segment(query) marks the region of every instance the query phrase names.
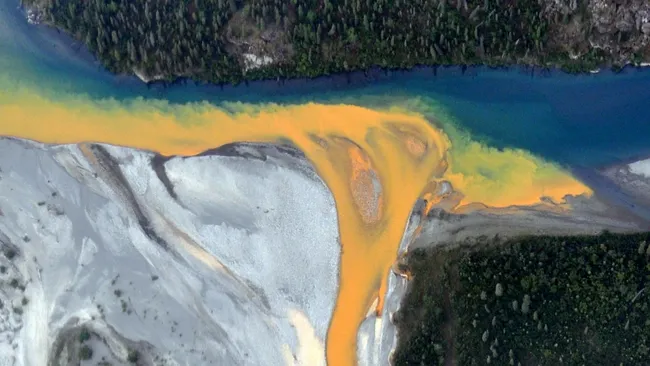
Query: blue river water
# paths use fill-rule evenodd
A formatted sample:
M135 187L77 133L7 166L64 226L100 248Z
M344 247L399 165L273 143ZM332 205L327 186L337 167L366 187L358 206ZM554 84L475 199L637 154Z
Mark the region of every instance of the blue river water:
M605 70L597 74L572 76L555 70L546 71L517 68L502 69L470 68L464 72L459 68L422 68L406 72L388 72L372 70L367 77L362 73L307 80L253 82L235 87L230 86L198 85L192 82L181 82L166 86L160 84L148 86L133 77L113 75L102 69L84 49L71 39L50 28L28 24L16 0L0 0L0 72L16 72L24 79L30 79L53 92L62 91L86 94L96 98L128 99L136 97L165 99L172 103L199 101L221 102L225 101L295 103L310 101L319 102L341 102L361 96L370 101L373 96L383 98L415 98L436 100L456 122L459 127L476 139L498 148L514 147L523 149L566 166L592 168L650 156L650 68L625 68L620 74Z

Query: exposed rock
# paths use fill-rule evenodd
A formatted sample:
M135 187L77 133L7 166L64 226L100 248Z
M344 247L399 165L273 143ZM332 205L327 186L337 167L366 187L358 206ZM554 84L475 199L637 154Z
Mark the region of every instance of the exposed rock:
M244 71L255 69L266 65L279 64L291 58L293 51L288 35L282 27L278 24L271 24L261 27L252 19L240 11L231 18L226 29L226 38L229 43L229 52L237 57L243 67Z
M646 35L649 35L650 33L650 23L643 23L641 27L642 32Z
M563 51L576 56L584 55L590 50L596 49L604 51L609 54L614 62L621 65L650 57L650 3L642 0L587 0L578 4L575 0L545 0L544 14L552 21L548 43L550 50Z
M271 64L275 61L272 58L264 55L258 56L253 54L247 53L243 55L244 58L245 70L249 70L261 67L267 65Z

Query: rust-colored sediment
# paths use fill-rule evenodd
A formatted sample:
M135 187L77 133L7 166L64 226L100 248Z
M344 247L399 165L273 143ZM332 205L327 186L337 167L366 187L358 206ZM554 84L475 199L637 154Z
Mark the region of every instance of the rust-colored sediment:
M420 116L394 112L382 112L354 106L342 105L330 106L311 104L290 107L268 106L260 110L239 106L240 113L232 114L208 105L169 106L163 103L136 101L127 106L116 102L95 102L83 99L50 100L28 90L0 91L0 134L30 139L48 143L100 142L151 150L167 155L193 155L208 149L234 142L276 142L289 140L305 153L332 193L336 204L342 249L340 263L340 282L338 298L326 341L326 355L329 366L355 365L357 329L377 297L377 309L381 309L386 288L385 277L393 263L413 204L422 194L428 194L429 202L433 201L431 181L441 177L446 170L445 154L449 147L448 139ZM571 179L566 180L569 184L562 187L554 181L553 194L580 194L588 190ZM453 178L462 185L470 183L470 178L457 174ZM539 202L539 191L528 192L529 202ZM524 202L526 194L517 194L517 203ZM426 214L433 203L428 203L422 213ZM464 199L471 203L473 197L466 195ZM495 197L490 203L499 203Z
M377 223L381 218L383 213L383 201L381 188L381 184L370 161L368 156L357 146L350 146L348 149L348 155L351 168L349 178L352 195L358 211L362 218L365 224L370 225Z

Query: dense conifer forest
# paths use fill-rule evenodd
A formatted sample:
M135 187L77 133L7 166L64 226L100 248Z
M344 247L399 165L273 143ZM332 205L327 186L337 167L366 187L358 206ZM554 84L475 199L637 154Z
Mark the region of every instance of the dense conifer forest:
M401 309L394 318L400 333L400 343L394 357L395 366L413 365L650 365L650 298L647 287L650 279L650 234L620 235L605 233L599 236L553 237L527 237L504 241L483 239L471 244L454 249L416 250L409 255L407 267L413 278Z
M379 66L385 68L410 68L416 65L468 65L477 64L498 65L521 64L544 66L559 65L570 71L586 71L613 60L600 47L578 51L579 57L569 57L572 51L552 36L559 26L569 24L586 16L586 6L576 7L566 11L542 6L544 1L534 0L216 0L22 0L25 5L41 13L44 20L63 29L86 44L109 70L121 73L137 72L149 78L172 79L179 76L214 82L234 82L262 78L312 77Z

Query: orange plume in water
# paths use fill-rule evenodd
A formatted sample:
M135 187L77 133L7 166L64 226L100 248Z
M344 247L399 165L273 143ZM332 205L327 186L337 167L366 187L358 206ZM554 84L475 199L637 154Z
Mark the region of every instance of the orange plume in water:
M423 211L425 216L435 202L436 181L447 178L465 194L463 203L490 197L488 205L503 206L538 202L540 195L549 195L558 200L565 194L579 194L589 191L586 187L560 171L537 180L534 164L524 156L515 156L526 170L521 178L526 191L513 196L501 195L501 186L486 184L486 178L476 178L467 171L455 171L446 156L451 146L447 136L427 122L422 116L395 111L381 111L349 105L249 106L237 104L229 106L238 112L228 112L208 104L171 105L158 101L133 100L129 102L95 101L82 97L63 96L53 100L25 89L10 92L0 90L0 134L51 143L101 142L156 151L166 155L191 155L232 142L255 142L276 143L288 141L304 152L332 193L337 207L341 247L339 292L326 343L326 355L329 366L355 365L357 329L376 299L378 312L383 306L383 297L386 292L386 276L395 260L398 247L415 201L424 195L428 202ZM494 191L488 194L475 184L483 184ZM510 159L499 154L499 159Z

